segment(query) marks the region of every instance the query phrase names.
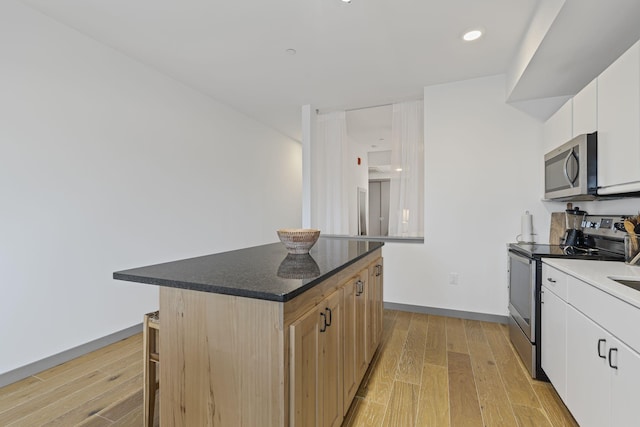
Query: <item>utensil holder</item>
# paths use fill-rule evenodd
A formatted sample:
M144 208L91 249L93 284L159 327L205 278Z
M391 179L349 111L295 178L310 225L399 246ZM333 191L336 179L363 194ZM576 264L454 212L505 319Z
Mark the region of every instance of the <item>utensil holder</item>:
M625 262L625 263L631 265L640 265L640 239L639 235L628 235L628 234L624 236Z

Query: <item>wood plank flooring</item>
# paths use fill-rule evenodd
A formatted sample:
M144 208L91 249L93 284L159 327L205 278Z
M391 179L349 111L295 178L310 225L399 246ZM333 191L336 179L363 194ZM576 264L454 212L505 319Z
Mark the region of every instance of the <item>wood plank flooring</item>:
M531 379L509 342L507 329L504 325L413 313L385 310L383 340L342 426L471 426L578 426L551 385ZM142 336L139 334L0 389L0 426L142 426Z
M418 427L441 426L547 426L560 427L577 425L551 385L531 379L508 339L508 330L505 325L422 314L385 310L383 341L344 421L343 426L414 426Z

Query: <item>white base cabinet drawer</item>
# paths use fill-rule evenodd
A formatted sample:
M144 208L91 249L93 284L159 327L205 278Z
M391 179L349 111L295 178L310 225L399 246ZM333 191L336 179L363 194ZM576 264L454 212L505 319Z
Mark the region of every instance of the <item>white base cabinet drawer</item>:
M609 331L636 351L640 351L640 309L576 278L568 275L568 302L573 306L604 328Z
M567 299L567 281L569 276L565 273L558 270L548 265L543 263L542 268L542 285L554 293L564 301L568 300Z

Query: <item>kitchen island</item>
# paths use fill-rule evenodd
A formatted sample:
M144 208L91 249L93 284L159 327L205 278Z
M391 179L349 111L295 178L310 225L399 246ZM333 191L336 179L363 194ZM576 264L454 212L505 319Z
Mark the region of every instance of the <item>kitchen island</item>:
M340 425L379 343L382 330L382 243L321 237L308 255L289 255L282 244L277 243L117 272L113 278L160 286L160 421L162 425L183 426L287 426Z

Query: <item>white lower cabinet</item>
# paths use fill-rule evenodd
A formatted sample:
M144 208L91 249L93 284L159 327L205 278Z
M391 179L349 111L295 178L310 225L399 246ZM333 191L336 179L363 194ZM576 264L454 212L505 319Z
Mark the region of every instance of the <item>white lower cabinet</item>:
M578 423L583 427L600 427L611 425L610 416L611 412L610 385L611 370L607 364L607 345L613 338L601 328L570 305L567 309L567 396L566 403Z
M566 383L567 379L566 370L567 349L566 342L566 303L550 290L542 285L542 293L541 332L542 345L541 352L541 359L542 367L549 378L560 397L566 402Z
M633 344L632 336L627 333L626 324L620 322L619 313L625 313L625 320L632 321L637 308L604 292L599 289L568 274L545 265L544 277L550 276L554 283L568 283L568 293L562 286L552 290L543 285L543 300L541 316L542 334L542 366L550 380L574 417L581 427L630 427L640 425L640 353L620 340ZM567 296L565 302L558 294Z
M569 306L567 313L567 325L568 331L567 352L568 360L567 369L568 405L573 415L581 426L637 426L640 419L640 408L637 401L640 396L640 355L621 342L574 308Z
M639 402L640 394L640 355L623 343L617 342L613 340L609 350L615 349L610 356L613 365L618 368L611 371L611 378L612 382L611 391L611 408L612 426L637 426L640 422L640 406Z

